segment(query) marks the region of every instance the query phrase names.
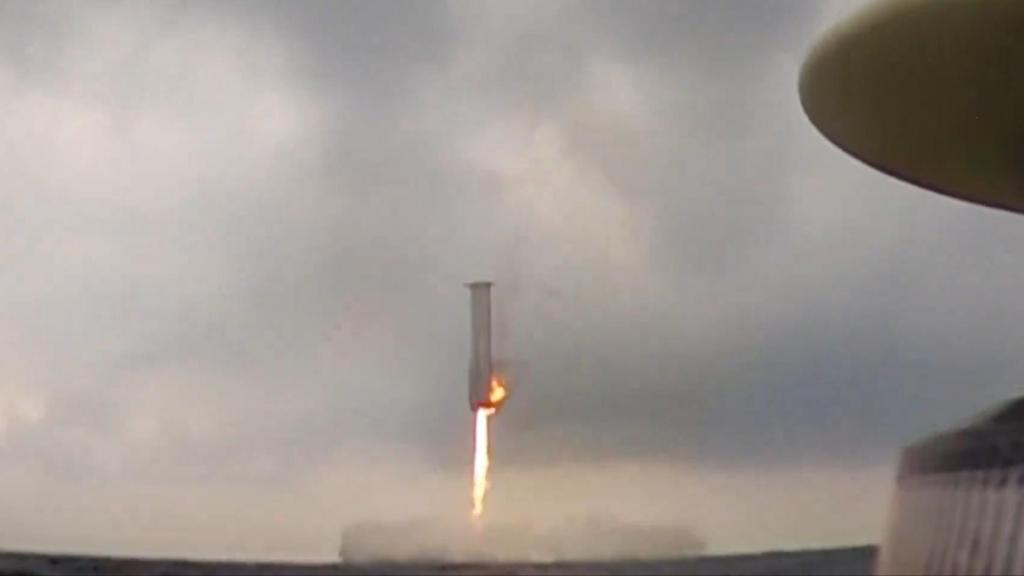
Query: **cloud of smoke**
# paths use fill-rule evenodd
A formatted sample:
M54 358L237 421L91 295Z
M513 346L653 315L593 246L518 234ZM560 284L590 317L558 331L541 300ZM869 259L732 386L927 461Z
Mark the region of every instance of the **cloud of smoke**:
M498 523L479 526L441 522L435 519L422 519L397 523L360 523L347 527L342 536L340 555L341 561L353 563L429 561L433 562L530 561L534 562L677 558L702 553L706 547L704 541L688 528L680 525L635 524L623 522L610 515L588 515L552 525L537 525L529 523Z

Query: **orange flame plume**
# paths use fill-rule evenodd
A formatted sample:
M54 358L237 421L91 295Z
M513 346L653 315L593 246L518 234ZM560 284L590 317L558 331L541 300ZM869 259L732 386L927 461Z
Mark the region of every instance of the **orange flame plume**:
M475 446L473 472L473 482L472 497L473 501L472 514L474 519L478 519L482 516L486 492L489 486L488 475L489 464L488 443L488 417L496 411L492 408L479 408L476 412L475 437Z
M490 406L496 409L499 408L508 396L508 391L505 385L504 378L498 375L492 375L488 397L488 402Z
M496 375L491 380L487 407L481 407L476 410L472 497L473 502L472 515L475 520L480 519L483 513L485 496L489 486L488 474L490 461L489 454L489 417L494 414L508 397L508 390L502 378Z

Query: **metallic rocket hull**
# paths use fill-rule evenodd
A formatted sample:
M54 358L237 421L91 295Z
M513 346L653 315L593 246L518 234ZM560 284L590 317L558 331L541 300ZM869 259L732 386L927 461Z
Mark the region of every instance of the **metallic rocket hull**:
M489 396L493 372L491 342L491 282L479 281L467 284L471 294L471 353L469 369L468 396L471 411L490 407Z

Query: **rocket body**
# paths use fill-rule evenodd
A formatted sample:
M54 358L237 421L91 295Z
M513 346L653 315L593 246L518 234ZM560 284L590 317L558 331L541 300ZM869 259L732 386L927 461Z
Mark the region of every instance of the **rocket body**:
M468 398L471 411L493 407L489 397L493 374L491 340L491 282L480 281L468 284L471 298L471 316L470 320L471 336L471 351L468 384Z

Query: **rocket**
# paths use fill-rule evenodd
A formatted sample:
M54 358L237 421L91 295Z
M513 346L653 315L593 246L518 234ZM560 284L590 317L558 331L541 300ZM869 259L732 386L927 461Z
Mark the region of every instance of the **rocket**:
M475 418L472 499L472 518L479 519L484 511L484 502L488 488L489 448L489 417L497 412L509 395L503 376L495 372L492 354L491 323L491 282L478 281L467 284L471 297L470 329L471 333L471 351L468 375L468 393L469 407Z
M471 298L471 350L468 379L468 398L471 411L496 408L501 398L493 399L492 388L496 386L492 357L491 322L491 281L477 281L467 284Z

